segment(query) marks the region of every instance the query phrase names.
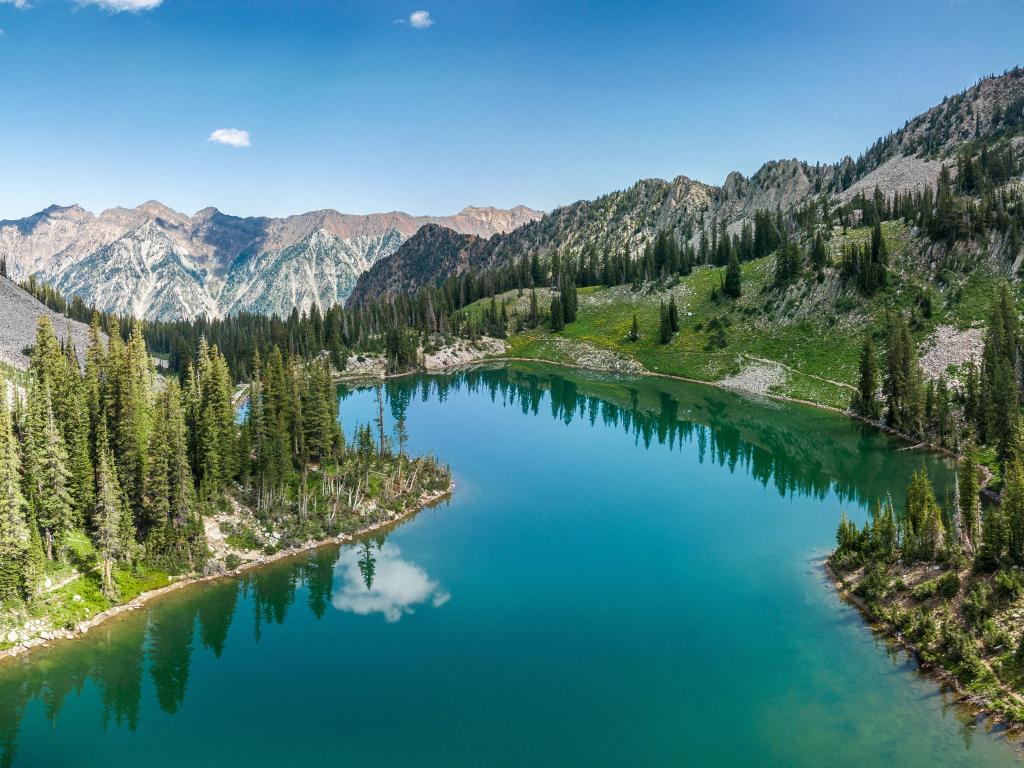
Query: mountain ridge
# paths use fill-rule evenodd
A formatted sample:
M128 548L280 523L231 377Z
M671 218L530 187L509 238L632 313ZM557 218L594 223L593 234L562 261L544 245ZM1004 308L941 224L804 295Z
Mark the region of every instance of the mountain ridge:
M149 200L133 208L113 207L94 214L77 204L51 206L21 219L0 221L0 254L14 280L33 276L104 310L155 319L173 319L224 315L242 311L288 313L294 308L307 312L314 302L322 309L345 300L360 270L391 252L426 223L442 222L456 231L489 235L516 227L541 215L525 205L507 209L469 205L451 216L413 216L401 211L365 214L346 214L328 208L281 217L237 217L208 206L188 216L156 200ZM295 260L297 246L318 231L332 236L318 241L319 253L304 255L304 269L284 270L276 260ZM263 265L262 272L239 275L234 271L255 261Z
M935 185L943 165L956 167L951 154L967 143L1009 136L1019 143L1024 132L1024 70L1018 67L997 76L988 77L905 122L901 128L878 139L855 160L849 155L831 164L813 164L794 158L768 161L748 177L734 170L719 187L679 176L671 180L644 179L623 190L562 206L510 233L491 237L482 244L456 232L422 231L404 243L394 254L380 260L360 276L349 298L350 305L434 285L466 271L489 269L556 249L577 257L589 248L625 251L636 258L661 230L667 230L679 240L693 244L721 224L734 234L760 209L789 211L825 193L846 201L859 192L872 193L876 184L886 197Z

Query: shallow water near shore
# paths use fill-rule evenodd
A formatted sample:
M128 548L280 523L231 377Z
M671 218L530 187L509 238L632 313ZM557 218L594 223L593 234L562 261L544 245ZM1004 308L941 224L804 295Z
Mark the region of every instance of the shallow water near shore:
M31 766L525 765L906 766L1018 766L1015 749L994 736L866 628L857 612L837 599L819 564L831 545L841 509L863 522L869 500L891 492L899 506L908 477L924 461L942 496L952 477L946 463L832 413L665 380L621 379L524 364L496 370L395 379L386 383L388 418L406 412L412 453L433 452L454 469L454 498L362 543L324 548L229 579L190 587L95 629L87 635L0 666L0 765ZM376 414L372 390L341 389L345 433Z

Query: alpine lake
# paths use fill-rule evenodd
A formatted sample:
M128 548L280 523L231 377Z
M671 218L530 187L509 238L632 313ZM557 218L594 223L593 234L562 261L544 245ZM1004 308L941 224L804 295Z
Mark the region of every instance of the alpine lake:
M320 766L1019 766L1019 751L917 668L917 663L867 627L857 611L840 600L822 568L842 510L862 524L871 501L891 494L898 508L911 473L925 463L941 500L954 479L949 463L833 413L674 381L611 377L524 363L445 375L391 379L384 385L389 421L404 410L413 454L431 452L451 466L457 486L451 499L352 545L322 547L245 573L177 591L92 629L88 634L0 664L0 765L43 767ZM341 419L346 435L376 414L373 388L341 387Z

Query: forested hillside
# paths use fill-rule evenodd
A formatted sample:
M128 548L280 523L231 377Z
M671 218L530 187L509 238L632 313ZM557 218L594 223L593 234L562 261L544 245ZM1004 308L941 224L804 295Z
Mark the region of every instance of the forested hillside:
M645 179L629 189L561 208L511 232L482 240L437 230L421 231L391 256L381 260L359 279L349 302L413 291L424 285L440 286L448 277L512 266L528 258L550 258L552 253L588 259L592 250L600 259L607 253L637 261L662 231L698 251L698 264L714 262L712 244L724 229L730 237L739 237L745 223L753 223L758 211L793 215L823 196L834 205L847 203L858 194L872 195L876 186L887 199L934 187L943 166L955 173L961 155L1014 147L1019 150L1024 124L1024 70L1017 68L997 77L989 77L909 121L903 128L881 138L856 159L848 157L834 164L810 164L794 160L768 162L749 179L733 172L719 188L680 177L671 182Z
M163 377L155 371L139 322L134 323L125 341L115 317L111 322L109 340L104 340L97 315L90 328L82 367L74 339L59 341L49 315L39 318L28 374L16 387L0 379L0 648L26 642L41 633L63 632L100 611L181 576L224 572L248 561L396 517L449 486L449 473L431 458L409 458L403 416L395 415L400 428L394 438L384 432L382 415L375 435L367 425L347 440L340 429L336 391L327 360L302 360L273 346L265 361L255 352L246 389L247 417L239 424L235 386L222 352L202 339L180 377Z

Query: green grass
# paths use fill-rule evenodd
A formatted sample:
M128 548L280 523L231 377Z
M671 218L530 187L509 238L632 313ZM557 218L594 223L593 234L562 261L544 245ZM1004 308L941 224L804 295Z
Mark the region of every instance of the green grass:
M119 598L113 602L103 594L100 571L90 569L73 581L35 601L32 606L33 615L47 617L54 627L68 628L118 604L129 602L142 593L167 585L171 577L164 571L147 566L140 566L136 569L115 567L114 576Z
M713 383L738 372L754 358L778 362L791 368L785 383L771 390L775 394L846 409L858 376L859 354L865 333L883 338L887 308L911 316L914 336L920 343L941 323L964 328L981 323L987 315L1001 277L982 263L965 276L947 273L944 281L930 279L920 244L902 222L886 222L883 227L890 254L890 285L869 298L843 288L837 270L831 270L823 285L807 274L785 290L773 286L775 258L771 256L742 264L742 296L738 299L712 298L712 291L723 281L723 268L703 268L669 286L646 286L635 293L629 286L581 288L577 320L556 336L544 328L529 330L509 338L509 357L528 357L572 364L572 349L558 338L576 340L639 361L647 370ZM680 314L680 330L667 345L657 343L659 304L667 299L674 293ZM828 247L835 265L849 243L870 243L870 228L856 228L843 232L837 227ZM642 336L635 343L627 338L635 312ZM930 290L932 298L930 315L925 312L921 299ZM724 330L725 346L718 346L715 324ZM509 292L501 299L514 304L517 293ZM487 299L469 308L478 313Z

